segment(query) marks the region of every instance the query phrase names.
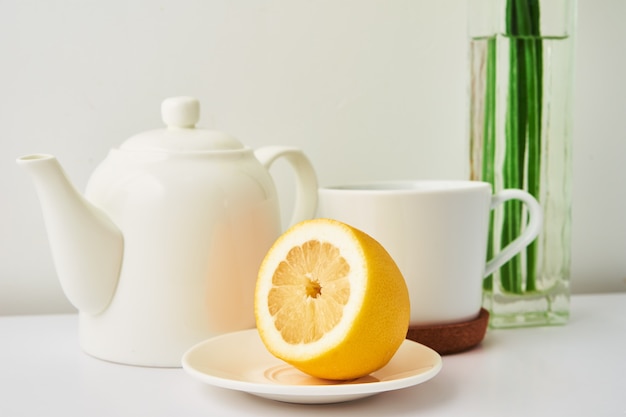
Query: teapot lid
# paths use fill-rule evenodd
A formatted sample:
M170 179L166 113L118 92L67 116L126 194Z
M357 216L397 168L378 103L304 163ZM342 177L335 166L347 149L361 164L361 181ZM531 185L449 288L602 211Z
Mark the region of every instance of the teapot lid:
M162 118L167 128L146 131L131 137L120 146L120 150L139 151L157 151L180 152L235 150L245 149L243 144L236 139L222 132L199 128L195 126L199 119L200 107L199 101L192 97L181 96L168 98L163 101L161 107Z

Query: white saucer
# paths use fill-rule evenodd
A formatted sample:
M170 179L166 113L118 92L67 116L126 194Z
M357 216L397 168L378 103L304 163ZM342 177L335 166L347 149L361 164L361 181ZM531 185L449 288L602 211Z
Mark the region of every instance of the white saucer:
M284 402L314 404L343 402L374 395L379 393L413 386L429 380L439 372L442 366L442 360L439 354L430 348L410 340L405 340L390 362L383 368L365 377L349 381L332 381L315 378L303 373L273 356L262 343L256 329L252 329L222 335L197 344L184 354L182 361L183 368L192 376L205 383L220 387L242 391L262 397Z

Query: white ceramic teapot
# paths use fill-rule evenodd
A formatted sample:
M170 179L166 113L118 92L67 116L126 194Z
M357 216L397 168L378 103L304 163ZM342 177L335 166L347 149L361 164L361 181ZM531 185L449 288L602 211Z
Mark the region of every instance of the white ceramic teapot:
M279 207L275 187L267 168L278 158L284 157L295 170L297 189L292 223L314 216L317 200L317 179L311 164L300 150L282 147L266 147L253 151L226 134L194 127L199 117L199 102L191 97L167 98L162 104L162 115L167 128L150 131L131 137L118 148L112 150L91 176L84 197L70 184L54 155L37 154L20 157L17 162L32 175L40 199L56 268L65 294L79 311L80 341L83 351L101 359L136 365L178 367L184 352L194 344L216 334L254 327L253 296L258 268L266 252L281 232Z

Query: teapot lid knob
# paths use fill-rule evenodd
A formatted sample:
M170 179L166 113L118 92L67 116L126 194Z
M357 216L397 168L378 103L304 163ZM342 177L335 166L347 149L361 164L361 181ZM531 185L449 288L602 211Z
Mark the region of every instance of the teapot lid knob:
M197 98L185 96L165 98L161 105L161 113L163 121L167 127L163 129L154 129L134 135L121 144L120 150L136 151L182 152L199 152L247 149L238 140L222 132L195 127L200 117L200 104Z
M163 101L161 107L162 118L165 124L170 128L194 128L199 121L200 107L199 101L193 97L181 96L168 98Z

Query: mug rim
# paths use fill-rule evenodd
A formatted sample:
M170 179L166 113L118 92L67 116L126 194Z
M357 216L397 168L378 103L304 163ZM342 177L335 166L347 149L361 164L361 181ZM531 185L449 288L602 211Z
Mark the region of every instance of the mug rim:
M340 193L366 193L370 194L381 193L434 193L456 191L467 191L487 188L492 191L491 184L483 181L471 180L445 179L438 180L428 179L423 180L389 180L367 181L319 187L319 192Z

